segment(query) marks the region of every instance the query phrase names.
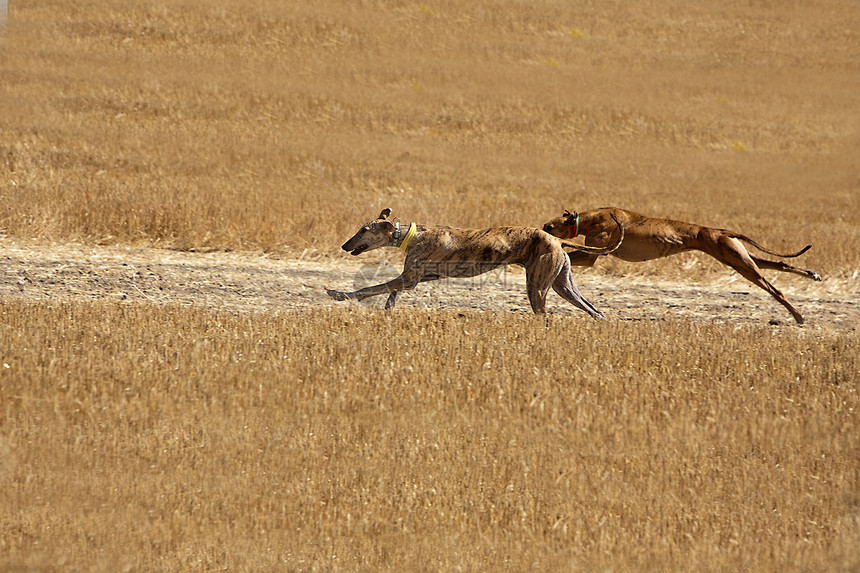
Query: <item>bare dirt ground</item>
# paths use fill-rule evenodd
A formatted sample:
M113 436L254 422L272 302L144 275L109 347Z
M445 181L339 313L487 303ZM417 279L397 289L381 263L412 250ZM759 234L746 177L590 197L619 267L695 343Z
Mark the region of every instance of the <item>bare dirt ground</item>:
M345 255L326 259L306 260L255 253L198 253L134 247L36 244L3 239L0 243L0 298L51 301L123 300L167 304L193 305L239 312L260 312L351 304L382 308L383 296L362 303L335 303L325 293L325 287L347 290L388 280L399 273L402 256L350 258ZM729 270L709 277L704 283L701 278L684 281L635 274L612 276L599 269L573 270L583 294L612 320L650 320L681 319L744 323L795 324L786 311L768 295ZM398 308L475 309L497 312L529 312L523 271L517 267L510 268L470 280L450 280L424 284L399 298ZM773 281L805 316L807 327L841 331L856 331L860 325L860 298L857 275L843 279L827 278L818 283L780 273ZM560 315L586 316L551 293L548 303L549 312Z

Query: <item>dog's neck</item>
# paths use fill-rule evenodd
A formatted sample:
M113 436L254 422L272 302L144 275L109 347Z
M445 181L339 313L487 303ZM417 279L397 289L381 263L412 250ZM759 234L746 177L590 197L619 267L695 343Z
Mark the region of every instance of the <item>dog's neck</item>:
M394 222L395 230L392 235L392 241L391 246L399 248L405 252L416 231L416 226L414 221L404 228L399 222Z
M588 234L596 226L599 228L606 219L608 219L613 228L615 226L611 219L607 217L602 217L594 211L589 211L587 212L577 213L574 225L571 229L571 233L570 238L580 235Z

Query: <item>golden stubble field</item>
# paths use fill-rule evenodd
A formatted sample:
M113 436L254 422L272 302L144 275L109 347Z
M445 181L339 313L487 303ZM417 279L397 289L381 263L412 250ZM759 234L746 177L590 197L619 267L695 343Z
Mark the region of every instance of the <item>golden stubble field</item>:
M700 321L625 323L512 315L497 319L480 312L412 310L409 315L343 308L257 315L137 304L33 304L18 302L1 304L3 363L2 553L7 564L93 570L699 570L854 570L858 565L857 339L803 329L756 325L727 328Z
M860 224L858 162L860 104L860 9L856 2L642 3L398 2L229 3L189 0L158 3L13 1L0 37L0 508L0 570L765 570L853 571L860 567L860 445L857 320ZM773 282L818 318L802 329L789 324L775 303L744 320L742 309L669 313L654 302L627 319L612 305L605 321L563 312L546 319L455 298L442 310L405 305L389 314L363 305L325 305L313 298L346 255L336 249L363 222L388 206L405 221L475 227L506 224L538 225L564 210L606 205L738 230L779 251L815 245L798 263L826 277L820 286L777 275ZM713 260L687 255L637 266L606 261L576 277L583 286L630 279L637 294L650 282L713 284L733 278ZM274 290L277 272L316 294L279 309L265 293L247 298L241 275ZM179 250L190 271L164 271L164 249ZM319 261L321 275L294 277L290 260ZM101 248L135 253L129 267L106 261ZM231 275L217 275L218 261L232 265Z

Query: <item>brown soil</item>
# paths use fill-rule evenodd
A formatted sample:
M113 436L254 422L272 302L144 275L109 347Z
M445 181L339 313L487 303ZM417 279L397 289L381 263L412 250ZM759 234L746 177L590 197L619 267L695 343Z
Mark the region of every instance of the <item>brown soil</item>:
M134 247L35 244L0 240L0 297L45 301L80 301L109 299L167 304L196 305L239 312L268 312L337 305L325 293L325 287L347 290L395 277L402 263L398 254L369 254L358 260L345 255L327 259L306 260L255 253L198 253ZM583 294L611 320L705 320L731 323L762 322L792 326L795 322L771 297L732 272L693 276L687 281L637 274L635 267L622 264L622 273L595 269L574 271ZM529 312L522 269L510 266L503 271L468 280L453 280L424 284L399 298L398 307L402 312L416 307L478 309L497 312ZM805 316L808 327L850 331L860 328L860 298L855 277L815 282L786 274L773 277L775 283ZM551 293L548 306L551 313L585 318L584 314ZM382 308L383 296L360 304L372 308Z

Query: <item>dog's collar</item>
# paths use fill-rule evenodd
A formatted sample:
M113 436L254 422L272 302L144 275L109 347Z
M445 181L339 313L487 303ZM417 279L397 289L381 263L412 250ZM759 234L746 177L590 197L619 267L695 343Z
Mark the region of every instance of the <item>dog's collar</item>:
M414 222L410 223L409 229L407 231L405 237L401 238L402 234L400 224L399 222L394 222L395 230L393 234L392 242L391 246L398 247L405 252L416 231L416 225Z
M575 237L579 234L580 224L580 218L578 214L577 214L575 218L574 226L573 226L570 237L571 239Z
M397 247L399 239L401 238L400 222L395 220L394 224L395 230L392 236L392 241L391 246Z

